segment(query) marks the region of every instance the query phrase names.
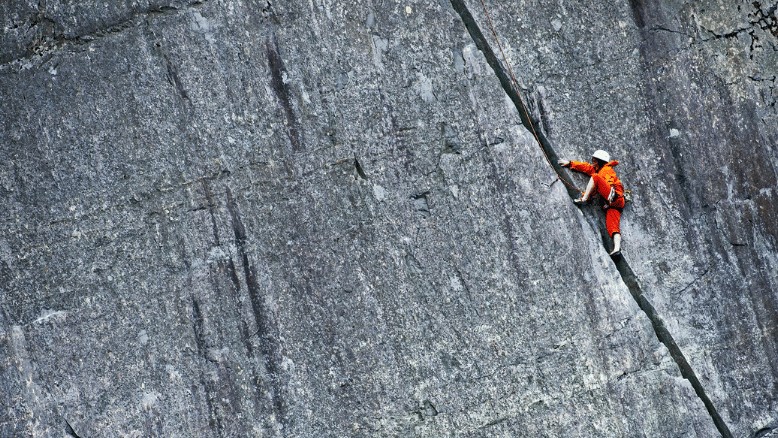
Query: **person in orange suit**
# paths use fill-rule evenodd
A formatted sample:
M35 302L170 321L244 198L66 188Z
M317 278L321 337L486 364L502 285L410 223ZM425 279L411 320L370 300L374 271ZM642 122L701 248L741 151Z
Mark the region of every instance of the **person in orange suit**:
M575 161L559 160L558 164L591 177L582 196L573 202L580 204L587 203L595 192L605 200L604 208L606 209L606 227L608 234L613 239L613 249L610 253L611 256L619 255L621 251L621 244L620 221L623 209L625 205L624 188L613 167L618 165L618 161L611 161L609 154L603 150L596 150L592 156L592 163Z

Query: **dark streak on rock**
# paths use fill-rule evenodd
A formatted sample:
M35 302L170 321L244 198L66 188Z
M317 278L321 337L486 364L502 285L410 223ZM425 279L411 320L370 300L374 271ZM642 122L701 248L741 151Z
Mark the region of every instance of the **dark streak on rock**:
M169 55L155 33L148 27L148 32L149 40L153 42L152 50L154 50L160 57L164 63L166 74L166 79L169 84L174 87L178 96L184 100L189 101L189 97L187 92L184 87L176 66L171 60Z
M212 231L214 238L214 244L219 247L220 241L216 219L215 210L216 205L209 185L207 180L203 179L202 182L203 188L207 202L207 208L208 208L212 225Z
M708 267L699 275L695 277L695 279L690 282L684 287L676 293L676 295L680 295L686 291L708 274L710 268Z
M227 262L227 266L230 276L231 280L236 291L241 291L241 286L235 266L234 261L230 258Z
M242 287L232 257L217 260L218 271L214 274L218 277L213 280L216 287L216 295L220 297L231 298L237 315L242 315L242 304L240 294ZM215 246L221 246L218 228L217 217L217 202L213 195L208 178L201 179L210 217ZM248 358L252 360L256 357L254 345L251 340L252 336L249 332L248 322L243 318L239 318L239 328L242 341ZM251 367L250 371L253 384L252 386L255 393L255 400L259 401L265 397L261 383L261 379L255 367ZM225 291L220 280L225 275L230 279ZM234 389L230 394L236 407L240 404L235 395ZM259 403L254 403L255 415L260 416L263 414L259 410ZM224 175L228 171L222 171L219 175Z
M150 44L150 50L158 55L164 65L165 72L164 77L173 90L181 112L183 116L179 118L178 123L182 132L188 132L188 121L193 111L192 103L182 81L177 68L163 44L154 31L147 27L147 37Z
M167 55L164 55L165 64L166 64L168 82L172 85L174 85L180 97L189 101L189 97L182 83L176 67L171 61Z
M543 103L543 99L539 97L535 100L537 107L538 113L542 131L545 136L549 136L551 133L548 118L547 112Z
M63 418L65 422L65 430L68 435L74 438L81 438L67 419L63 417Z
M682 141L676 138L668 138L669 149L672 157L673 173L674 178L680 188L681 193L685 201L685 205L691 206L696 204L690 195L695 192L689 183L690 178L687 177L686 169L689 168L683 156L683 145Z
M428 198L430 191L424 191L424 192L413 194L411 198L413 202L414 209L419 212L425 217L430 217L430 210Z
M218 264L219 272L226 273L229 277L237 314L241 314L240 292L242 288L233 259L229 258L225 260L219 260ZM211 219L215 245L220 245L215 211L216 203L207 180L203 180L203 185L206 198ZM240 318L240 326L241 334L248 357L255 358L254 348L251 342L248 327L246 321ZM255 382L259 382L258 378L252 368L252 375ZM259 396L259 387L255 388Z
M205 338L204 327L204 318L199 303L196 298L192 295L192 314L193 328L198 354L201 357L207 362L209 360L207 356L207 342ZM215 389L205 376L201 376L201 383L205 393L205 399L209 415L209 426L217 431L221 431L223 427L222 421L218 414L218 412L213 403Z
M207 348L204 333L204 319L198 302L194 296L192 296L192 313L193 329L195 336L195 341L198 349L198 353L203 357L205 357Z
M765 427L760 429L753 433L752 437L755 438L761 438L766 436L771 433L774 429L773 427Z
M278 51L277 43L272 39L268 39L266 43L266 53L271 74L271 85L279 101L284 109L287 127L287 133L294 153L304 149L300 132L301 130L293 109L290 97L290 91L288 85L284 82L283 77L286 71L281 57Z
M634 21L637 27L641 29L645 28L645 22L643 9L644 7L642 0L631 0L629 1L633 15Z
M231 216L236 245L241 257L246 284L257 329L256 333L259 337L260 351L262 355L265 368L270 378L273 405L277 417L283 426L287 424L287 410L286 402L283 397L283 383L281 379L281 353L276 328L272 323L270 314L265 305L256 276L255 268L251 266L246 245L246 231L239 214L238 207L229 187L226 192L227 196L227 208ZM237 281L237 274L234 274L233 281ZM288 427L282 427L285 432Z
M359 177L365 180L369 180L361 165L357 158L355 156L354 161L354 165L357 173Z
M488 422L479 428L483 429L491 427L497 425L506 421L510 419L507 417L501 417L496 419L495 419Z

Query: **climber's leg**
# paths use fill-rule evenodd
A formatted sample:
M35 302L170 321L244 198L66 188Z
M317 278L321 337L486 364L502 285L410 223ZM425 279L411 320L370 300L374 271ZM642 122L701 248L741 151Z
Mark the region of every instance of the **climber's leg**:
M588 183L584 193L581 197L575 200L574 202L579 203L583 203L588 202L592 195L594 191L595 187L595 176L591 177Z

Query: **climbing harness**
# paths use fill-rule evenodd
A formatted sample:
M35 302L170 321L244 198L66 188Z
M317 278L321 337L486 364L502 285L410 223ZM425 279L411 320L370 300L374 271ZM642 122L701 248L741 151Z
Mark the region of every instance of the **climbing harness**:
M633 201L632 193L631 190L625 189L623 195L625 202L625 203L629 203Z
M546 160L553 169L554 167L552 162L542 144L533 122L521 97L520 91L520 87L511 66L508 62L493 23L487 7L484 0L480 0L490 29L500 51L504 64L508 71L518 98L520 108L524 115L530 126L530 129ZM573 190L582 194L583 196L583 192L570 182L560 177L557 178Z

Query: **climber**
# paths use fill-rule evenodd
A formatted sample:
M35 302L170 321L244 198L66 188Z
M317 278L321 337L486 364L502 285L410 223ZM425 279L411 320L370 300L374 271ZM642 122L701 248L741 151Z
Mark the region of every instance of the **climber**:
M559 159L558 164L563 167L568 167L572 170L591 176L583 196L573 201L577 204L583 204L589 201L595 190L605 201L603 207L606 211L606 227L608 234L613 239L613 249L609 254L614 257L621 254L620 218L625 204L623 185L612 168L617 165L618 161L611 161L608 152L601 150L596 150L592 156L592 163Z

